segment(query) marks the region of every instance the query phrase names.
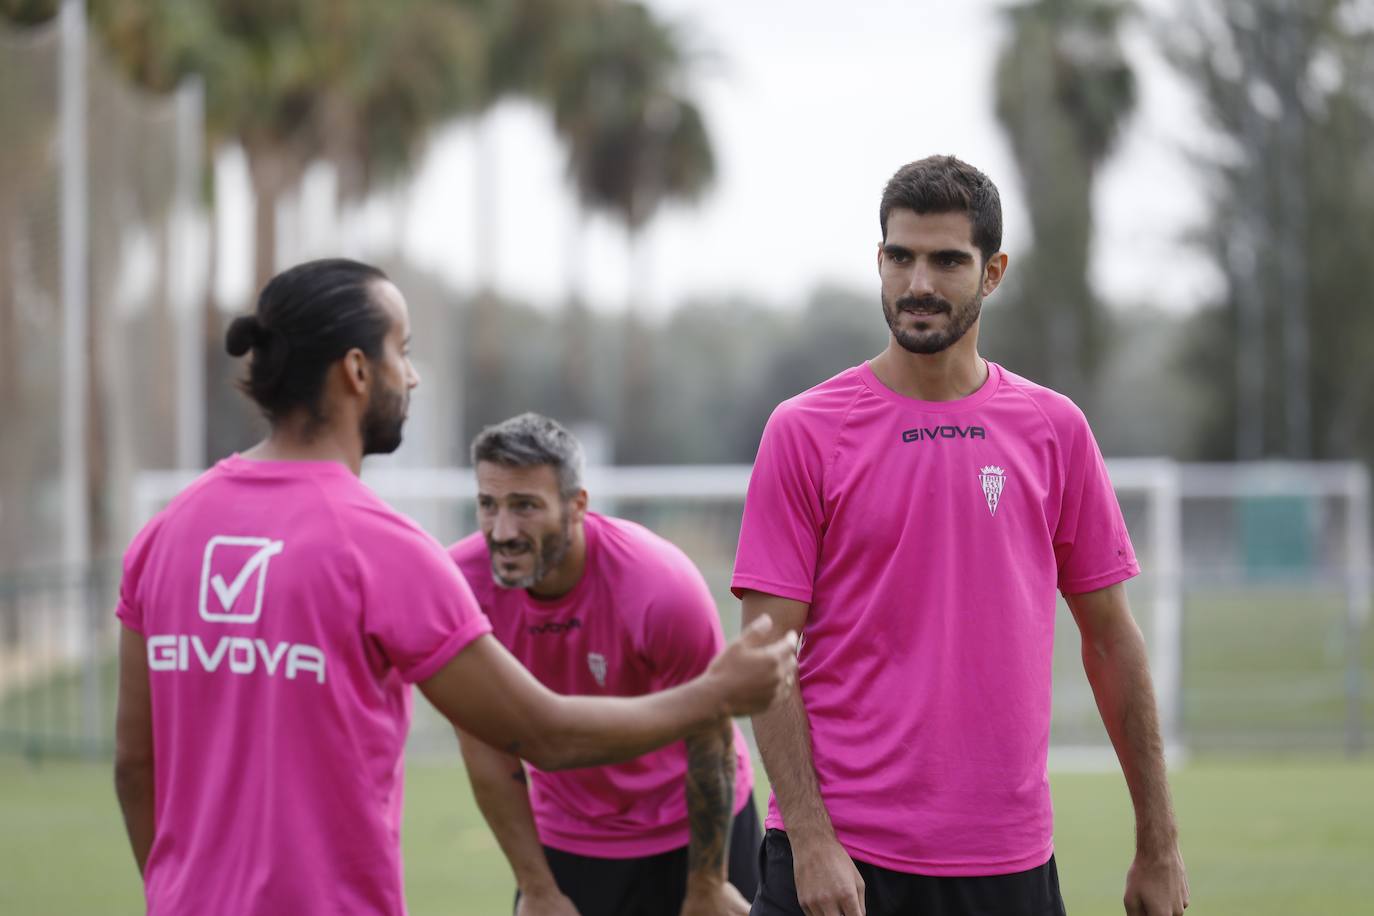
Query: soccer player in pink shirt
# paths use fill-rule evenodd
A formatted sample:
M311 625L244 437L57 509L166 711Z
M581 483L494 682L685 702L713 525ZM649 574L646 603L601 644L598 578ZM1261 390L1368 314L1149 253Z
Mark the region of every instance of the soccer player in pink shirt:
M702 576L680 549L637 524L587 511L581 444L553 419L527 413L483 430L471 446L478 487L478 532L449 548L500 642L548 688L565 695L636 696L683 683L703 672L724 643L716 605ZM723 720L719 727L625 763L556 773L531 766L527 776L521 761L467 734L459 735L478 804L510 861L519 891L517 916L722 916L747 914L756 889L760 830L752 802L752 774L747 747L738 729Z
M1047 771L1056 590L1064 594L1081 633L1084 666L1136 809L1137 849L1125 883L1127 913L1178 916L1189 901L1145 650L1121 583L1140 571L1104 463L1084 416L1073 403L978 356L980 305L1005 276L999 194L985 174L952 157L936 156L905 165L889 181L882 196L877 264L890 342L880 355L780 404L766 425L750 481L732 584L747 623L769 614L775 626L801 631L799 691L754 719L757 742L773 787L755 916L895 916L901 914L1044 916L1064 913L1053 854L1052 811Z
M532 677L490 634L491 627L442 546L375 496L358 478L363 455L396 449L416 375L408 359L409 319L403 297L380 271L348 260L306 263L276 276L262 292L255 315L235 319L226 338L231 355L253 354L244 387L271 421L270 437L246 453L221 461L181 493L138 534L126 554L117 615L122 620L114 782L152 914L404 914L400 843L403 747L410 721L411 683L463 730L549 770L632 759L688 735L721 730L728 715L765 708L790 679L792 649L787 640L766 642L763 627L749 629L710 663L702 676L652 696L612 699L557 696Z

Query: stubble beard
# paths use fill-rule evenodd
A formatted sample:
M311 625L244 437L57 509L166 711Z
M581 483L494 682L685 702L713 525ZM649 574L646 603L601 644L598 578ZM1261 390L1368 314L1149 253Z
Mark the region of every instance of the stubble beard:
M884 296L882 302L885 319L895 340L907 351L919 355L930 355L944 351L959 341L980 317L982 296L980 289L966 302L958 306L942 298L933 296L920 298L904 296L891 303ZM944 313L949 316L947 327L943 330L912 331L898 325L898 319L902 311L918 310Z
M491 569L493 580L500 587L514 589L528 589L534 586L552 570L557 568L567 556L571 546L570 530L571 526L569 515L565 507L559 531L546 534L539 540L538 549L534 551L535 561L532 571L525 576L510 578L503 576L498 569L498 557L501 545L487 537L487 542L492 561Z

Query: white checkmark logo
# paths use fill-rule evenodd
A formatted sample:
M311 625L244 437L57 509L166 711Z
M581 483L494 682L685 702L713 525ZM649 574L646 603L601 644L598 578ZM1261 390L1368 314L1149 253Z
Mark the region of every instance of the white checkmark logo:
M215 574L211 580L211 584L223 608L227 611L232 608L252 574L269 558L281 553L284 545L282 541L273 541L259 549L245 564L232 583L227 585L220 574Z
M284 551L284 541L261 537L215 536L207 543L203 558L200 591L199 611L202 618L209 621L232 623L253 623L260 617L268 561ZM216 549L226 547L255 548L230 583L219 573L211 575L212 558ZM251 609L236 613L232 610L256 575L256 592ZM208 596L212 589L219 606L212 607Z

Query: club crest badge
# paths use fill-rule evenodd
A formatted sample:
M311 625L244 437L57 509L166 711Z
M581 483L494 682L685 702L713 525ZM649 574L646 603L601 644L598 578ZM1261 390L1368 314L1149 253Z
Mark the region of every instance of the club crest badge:
M604 655L598 653L590 652L587 657L589 668L598 685L604 687L606 682L607 668L607 661Z
M990 512L994 517L1006 482L1005 470L1000 467L993 466L985 466L980 469L981 486Z

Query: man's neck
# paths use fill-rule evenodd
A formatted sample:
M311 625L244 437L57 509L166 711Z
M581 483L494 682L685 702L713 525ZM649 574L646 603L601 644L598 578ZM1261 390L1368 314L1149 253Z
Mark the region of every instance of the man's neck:
M572 527L568 552L561 563L527 590L536 599L545 600L553 600L564 596L575 588L585 571L586 566L587 550L584 523L575 523Z
M975 339L971 333L947 349L935 354L918 354L909 352L890 337L887 349L870 361L870 366L879 381L894 392L913 399L936 402L958 400L976 392L986 383L989 373L986 362L978 355Z
M355 475L360 475L363 453L360 435L356 432L351 433L329 426L308 430L304 420L293 418L276 422L267 438L242 454L246 459L268 461L331 461L343 464Z

